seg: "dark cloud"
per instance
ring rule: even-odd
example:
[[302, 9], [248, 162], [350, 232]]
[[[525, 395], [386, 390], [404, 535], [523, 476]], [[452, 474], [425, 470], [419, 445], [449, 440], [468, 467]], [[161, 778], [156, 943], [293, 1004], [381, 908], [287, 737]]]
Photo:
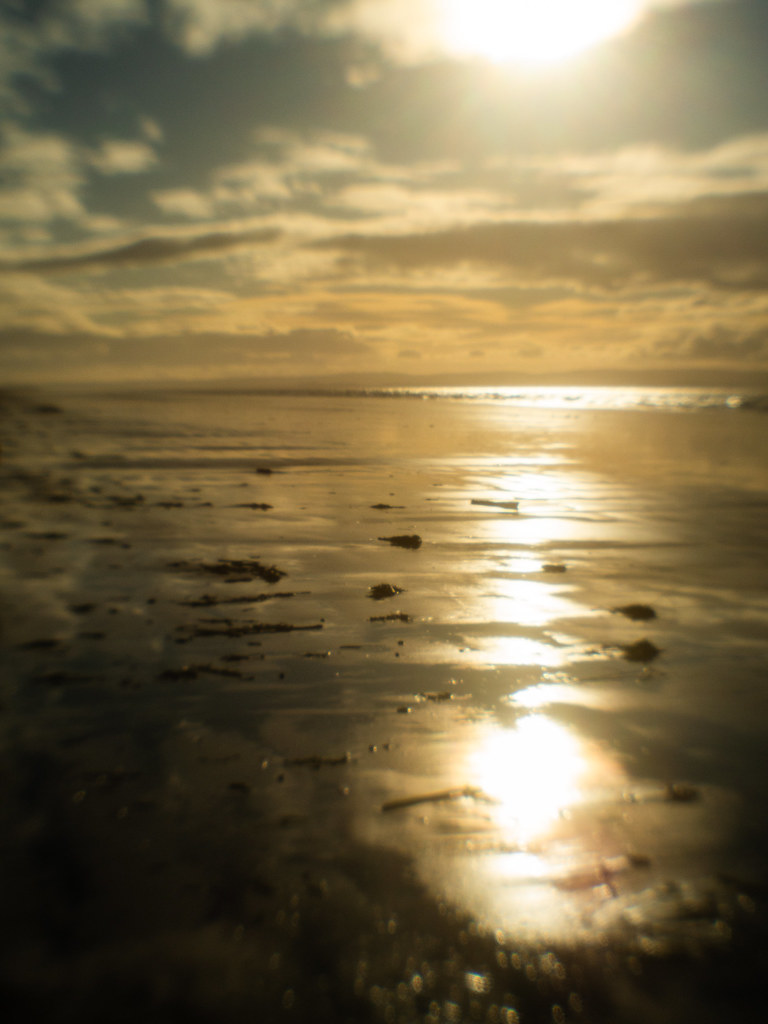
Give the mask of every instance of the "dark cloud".
[[365, 358], [371, 355], [371, 349], [348, 332], [332, 328], [300, 329], [285, 332], [241, 333], [214, 332], [178, 335], [156, 335], [120, 338], [105, 334], [62, 333], [26, 328], [0, 329], [0, 371], [11, 372], [24, 365], [36, 368], [31, 376], [40, 381], [89, 379], [93, 374], [103, 379], [121, 377], [146, 377], [156, 371], [167, 377], [190, 373], [202, 377], [233, 376], [253, 377], [260, 372], [279, 373], [288, 368], [308, 371], [326, 368], [350, 357]]
[[198, 259], [253, 245], [269, 243], [279, 237], [280, 232], [271, 228], [240, 233], [218, 232], [184, 238], [162, 237], [149, 237], [117, 247], [88, 252], [54, 256], [44, 259], [10, 262], [3, 264], [5, 270], [40, 273], [95, 270], [174, 263], [190, 259]]
[[476, 264], [505, 268], [522, 282], [559, 283], [609, 290], [648, 285], [702, 282], [722, 290], [751, 290], [768, 288], [768, 193], [735, 201], [709, 202], [709, 215], [697, 215], [683, 207], [662, 217], [587, 222], [510, 222], [404, 236], [348, 235], [313, 244], [317, 247], [347, 253], [347, 263], [357, 261], [364, 267], [387, 267], [406, 272], [414, 269]]
[[724, 362], [754, 361], [768, 357], [768, 326], [757, 330], [739, 329], [723, 325], [714, 325], [706, 330], [662, 343], [657, 348], [658, 352], [666, 357], [682, 357], [705, 361]]

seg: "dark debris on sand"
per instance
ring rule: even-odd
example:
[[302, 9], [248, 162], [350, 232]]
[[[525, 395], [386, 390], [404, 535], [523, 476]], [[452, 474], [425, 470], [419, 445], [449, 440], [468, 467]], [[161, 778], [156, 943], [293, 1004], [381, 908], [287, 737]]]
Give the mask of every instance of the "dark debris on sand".
[[418, 535], [414, 534], [412, 535], [399, 535], [384, 537], [378, 537], [378, 540], [390, 543], [391, 545], [407, 549], [417, 549], [421, 547], [422, 543], [422, 538]]
[[310, 631], [323, 629], [323, 623], [316, 623], [305, 625], [298, 625], [286, 623], [261, 623], [257, 622], [231, 623], [222, 620], [221, 625], [211, 626], [194, 625], [190, 627], [180, 626], [178, 630], [188, 632], [188, 638], [217, 637], [238, 638], [265, 633], [283, 633], [295, 631]]
[[86, 683], [92, 680], [91, 676], [64, 670], [56, 670], [33, 677], [32, 682], [45, 686], [54, 687]]
[[380, 583], [369, 588], [368, 596], [375, 600], [380, 600], [392, 597], [404, 592], [403, 588], [387, 583]]
[[199, 598], [178, 602], [181, 606], [194, 607], [209, 607], [227, 604], [251, 604], [260, 603], [274, 599], [282, 599], [294, 597], [299, 593], [305, 594], [309, 592], [276, 592], [272, 593], [264, 593], [243, 595], [235, 597], [219, 597], [205, 593]]
[[30, 640], [18, 645], [20, 649], [29, 650], [61, 650], [64, 646], [64, 642], [57, 638], [40, 638], [38, 639]]
[[221, 559], [212, 563], [203, 562], [181, 561], [169, 563], [169, 568], [185, 572], [208, 573], [230, 578], [236, 577], [240, 580], [247, 581], [258, 578], [270, 583], [275, 583], [285, 576], [285, 572], [274, 566], [265, 566], [257, 558], [246, 559]]
[[471, 499], [471, 503], [472, 505], [498, 508], [510, 511], [514, 511], [518, 510], [519, 502], [515, 500], [504, 501], [485, 499]]
[[644, 638], [631, 644], [621, 646], [624, 658], [629, 661], [646, 663], [652, 661], [661, 653], [660, 649], [648, 639]]
[[323, 756], [315, 755], [305, 756], [289, 759], [285, 759], [284, 766], [306, 766], [318, 770], [322, 767], [331, 766], [337, 766], [348, 764], [351, 760], [351, 753], [347, 751], [343, 754], [338, 756]]
[[614, 613], [621, 614], [633, 621], [645, 621], [654, 619], [658, 616], [655, 611], [651, 606], [643, 604], [627, 604], [629, 605], [619, 606], [612, 609]]
[[668, 783], [665, 788], [664, 795], [665, 802], [692, 802], [700, 799], [700, 791], [695, 787], [687, 783], [676, 782], [678, 783]]
[[253, 679], [254, 676], [235, 669], [223, 667], [210, 663], [206, 663], [189, 666], [184, 666], [178, 669], [165, 669], [158, 677], [163, 680], [175, 681], [194, 680], [200, 675], [213, 675], [226, 678]]

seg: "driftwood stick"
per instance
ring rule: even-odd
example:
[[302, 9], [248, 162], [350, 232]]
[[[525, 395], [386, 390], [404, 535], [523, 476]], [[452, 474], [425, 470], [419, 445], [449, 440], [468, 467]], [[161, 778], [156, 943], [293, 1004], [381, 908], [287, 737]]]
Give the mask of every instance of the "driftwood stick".
[[389, 811], [426, 803], [432, 803], [458, 799], [465, 797], [471, 797], [489, 802], [496, 802], [478, 787], [468, 786], [456, 787], [425, 794], [421, 794], [408, 797], [393, 799], [382, 804], [382, 811]]

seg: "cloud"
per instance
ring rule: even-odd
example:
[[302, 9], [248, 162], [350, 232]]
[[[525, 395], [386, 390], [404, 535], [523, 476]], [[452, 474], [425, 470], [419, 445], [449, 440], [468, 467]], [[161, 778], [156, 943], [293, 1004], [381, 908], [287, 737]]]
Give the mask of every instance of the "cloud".
[[318, 204], [352, 177], [378, 173], [368, 140], [358, 135], [319, 131], [304, 135], [272, 126], [264, 126], [253, 133], [253, 143], [256, 154], [252, 158], [215, 168], [204, 188], [179, 188], [151, 192], [152, 201], [167, 214], [191, 218], [238, 213], [267, 213], [277, 209], [284, 209], [290, 204], [305, 206], [309, 203]]
[[330, 224], [365, 220], [382, 232], [404, 231], [418, 226], [424, 229], [495, 220], [508, 214], [511, 205], [509, 179], [501, 183], [502, 171], [476, 185], [459, 160], [417, 161], [409, 164], [386, 162], [378, 158], [371, 140], [360, 134], [322, 131], [298, 132], [266, 125], [253, 133], [254, 157], [214, 169], [203, 186], [153, 190], [149, 197], [166, 216], [192, 220], [251, 215], [290, 217], [298, 229], [327, 234]]
[[145, 24], [148, 18], [148, 8], [146, 0], [57, 0], [57, 4], [43, 5], [44, 25], [52, 36], [58, 31], [63, 37], [68, 39], [70, 33], [78, 33], [82, 39], [83, 32], [89, 45], [103, 41], [105, 37], [113, 28], [130, 24]]
[[142, 136], [151, 142], [158, 142], [162, 141], [164, 134], [161, 126], [153, 118], [146, 116], [139, 117], [139, 126]]
[[[425, 367], [497, 362], [631, 358], [632, 354], [699, 361], [764, 359], [762, 325], [768, 318], [768, 136], [759, 120], [760, 64], [736, 66], [754, 2], [734, 4], [733, 33], [715, 31], [729, 19], [661, 19], [590, 64], [538, 77], [439, 55], [428, 16], [439, 0], [16, 0], [17, 17], [5, 10], [16, 99], [38, 104], [6, 125], [0, 155], [0, 271], [0, 324], [27, 328], [27, 335], [2, 335], [17, 351], [50, 353], [52, 367], [82, 351], [81, 365], [177, 368], [189, 359], [189, 374], [268, 367], [387, 366], [419, 357]], [[229, 46], [252, 36], [254, 45]]]
[[[271, 332], [244, 339], [251, 345], [255, 347], [260, 355], [268, 355], [270, 359], [284, 361], [299, 359], [326, 364], [327, 360], [342, 356], [363, 356], [370, 351], [369, 347], [355, 338], [350, 332], [333, 328], [306, 328], [283, 332]], [[243, 336], [238, 336], [238, 344], [243, 342]]]
[[89, 333], [103, 330], [94, 318], [93, 296], [86, 297], [77, 291], [62, 285], [57, 281], [30, 274], [2, 273], [0, 277], [0, 321], [6, 329], [29, 329], [55, 333], [66, 331]]
[[166, 30], [174, 41], [193, 56], [203, 56], [223, 42], [237, 40], [254, 33], [270, 33], [289, 24], [297, 25], [307, 22], [307, 14], [323, 5], [311, 0], [164, 0], [163, 13]]
[[209, 219], [215, 214], [215, 205], [210, 197], [199, 191], [188, 188], [174, 188], [176, 189], [157, 190], [150, 193], [150, 197], [156, 206], [166, 215], [181, 217], [192, 220]]
[[79, 219], [86, 214], [78, 195], [85, 181], [77, 149], [66, 137], [54, 132], [30, 132], [12, 123], [2, 126], [0, 154], [0, 217], [7, 221], [26, 222], [43, 222], [58, 218]]
[[[357, 37], [375, 45], [389, 58], [401, 63], [410, 64], [463, 52], [459, 41], [449, 39], [444, 31], [448, 7], [433, 0], [164, 0], [161, 6], [163, 24], [169, 37], [190, 56], [204, 57], [221, 45], [256, 35], [270, 34], [286, 29], [314, 37]], [[377, 80], [378, 72], [371, 60], [352, 62], [349, 71], [353, 84], [362, 85]], [[689, 6], [706, 0], [636, 0], [640, 15], [660, 7]]]
[[5, 263], [5, 269], [33, 273], [41, 273], [92, 270], [103, 271], [123, 267], [136, 267], [158, 264], [175, 263], [190, 259], [208, 258], [242, 248], [271, 242], [277, 239], [280, 233], [274, 229], [260, 229], [240, 233], [230, 232], [216, 232], [188, 237], [147, 237], [114, 248], [65, 253], [47, 258]]
[[622, 289], [697, 282], [721, 289], [751, 290], [768, 288], [768, 192], [752, 196], [710, 202], [707, 214], [680, 206], [664, 217], [599, 221], [511, 222], [400, 236], [348, 235], [312, 243], [315, 248], [336, 250], [347, 255], [340, 266], [344, 274], [384, 266], [406, 274], [417, 268], [480, 264], [503, 269], [517, 282], [544, 287], [556, 283], [610, 291]]
[[[450, 7], [432, 0], [165, 0], [162, 9], [166, 31], [176, 44], [193, 56], [206, 56], [219, 45], [257, 34], [269, 34], [288, 28], [308, 36], [323, 37], [357, 37], [375, 45], [390, 59], [408, 65], [446, 56], [462, 55], [465, 51], [464, 39], [450, 39], [445, 27]], [[688, 6], [704, 2], [722, 2], [722, 0], [636, 0], [639, 17], [657, 8]], [[352, 84], [362, 85], [377, 79], [377, 72], [370, 60], [350, 64]], [[478, 18], [477, 4], [472, 4], [471, 17]]]
[[633, 146], [607, 151], [505, 156], [489, 155], [467, 167], [457, 159], [393, 163], [378, 158], [372, 140], [360, 135], [323, 132], [301, 133], [265, 126], [254, 133], [255, 155], [250, 159], [216, 168], [202, 188], [179, 187], [152, 191], [152, 202], [168, 216], [190, 220], [243, 215], [303, 217], [306, 230], [325, 234], [333, 224], [366, 223], [366, 233], [384, 236], [412, 235], [514, 221], [537, 224], [540, 236], [547, 221], [563, 234], [566, 222], [670, 221], [679, 210], [686, 219], [695, 215], [690, 204], [697, 200], [754, 200], [754, 196], [768, 191], [768, 133], [733, 138], [713, 147], [688, 152], [658, 145]]
[[103, 49], [114, 35], [129, 26], [146, 25], [149, 19], [148, 0], [58, 0], [54, 3], [37, 3], [32, 0], [17, 0], [16, 4], [6, 6], [0, 15], [0, 108], [18, 114], [27, 108], [17, 89], [17, 82], [20, 77], [34, 80], [46, 90], [57, 89], [57, 80], [47, 63], [47, 57], [54, 53], [69, 50], [90, 51]]
[[271, 206], [274, 202], [289, 199], [292, 193], [291, 188], [285, 179], [291, 172], [298, 173], [298, 165], [292, 166], [283, 161], [276, 163], [266, 161], [262, 159], [253, 159], [247, 161], [222, 167], [215, 171], [208, 195], [208, 201], [219, 210], [235, 209], [240, 210], [252, 210]]
[[637, 207], [658, 208], [660, 204], [678, 203], [706, 196], [727, 196], [768, 191], [768, 132], [731, 138], [706, 149], [686, 150], [649, 143], [624, 147], [612, 151], [566, 152], [544, 155], [497, 158], [489, 163], [498, 172], [505, 172], [511, 176], [536, 175], [544, 182], [557, 183], [561, 193], [578, 202], [583, 215], [603, 216]]
[[62, 133], [50, 131], [30, 131], [16, 123], [8, 121], [0, 127], [0, 218], [8, 225], [51, 225], [57, 221], [69, 221], [85, 232], [97, 232], [117, 226], [116, 218], [91, 214], [85, 207], [82, 197], [88, 183], [89, 173], [95, 170], [104, 175], [134, 174], [147, 170], [157, 159], [153, 150], [146, 142], [134, 140], [108, 139], [95, 151], [78, 145]]
[[[440, 27], [445, 15], [436, 0], [58, 0], [54, 3], [40, 3], [35, 0], [20, 0], [6, 6], [0, 20], [0, 104], [18, 112], [25, 104], [15, 87], [18, 75], [33, 78], [45, 88], [56, 89], [56, 78], [45, 60], [51, 54], [68, 50], [101, 51], [119, 34], [155, 23], [175, 45], [194, 58], [208, 55], [219, 46], [259, 35], [270, 35], [286, 29], [314, 38], [357, 38], [375, 46], [392, 61], [411, 64], [451, 54], [451, 48], [441, 36]], [[378, 64], [368, 58], [350, 62], [349, 75], [357, 86], [377, 80]], [[639, 5], [649, 11], [655, 8], [701, 4], [704, 0], [638, 0]]]
[[240, 379], [257, 378], [265, 373], [279, 375], [287, 371], [295, 372], [297, 359], [305, 372], [345, 367], [349, 358], [370, 359], [370, 349], [347, 332], [334, 329], [301, 329], [284, 332], [212, 332], [118, 337], [114, 332], [56, 331], [28, 328], [0, 329], [0, 370], [17, 376], [19, 369], [25, 370], [31, 380], [39, 381], [126, 379], [159, 375], [167, 379], [198, 379], [236, 376]]
[[691, 330], [674, 339], [661, 341], [656, 347], [656, 352], [666, 358], [681, 358], [720, 363], [729, 363], [733, 365], [768, 359], [768, 325], [756, 328], [726, 325], [721, 323], [716, 323], [702, 330]]
[[116, 139], [104, 141], [98, 150], [89, 157], [89, 163], [101, 173], [107, 175], [141, 173], [157, 163], [157, 157], [152, 147], [143, 141], [121, 140]]

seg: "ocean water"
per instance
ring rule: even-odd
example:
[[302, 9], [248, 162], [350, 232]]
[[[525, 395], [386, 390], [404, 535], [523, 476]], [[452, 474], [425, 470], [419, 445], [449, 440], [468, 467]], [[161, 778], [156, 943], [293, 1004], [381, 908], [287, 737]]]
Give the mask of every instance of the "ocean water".
[[3, 987], [20, 1020], [200, 1020], [688, 1022], [744, 1018], [759, 1003], [766, 958], [768, 703], [768, 402], [758, 393], [688, 389], [403, 389], [340, 391], [169, 389], [8, 394], [2, 398], [2, 645]]

